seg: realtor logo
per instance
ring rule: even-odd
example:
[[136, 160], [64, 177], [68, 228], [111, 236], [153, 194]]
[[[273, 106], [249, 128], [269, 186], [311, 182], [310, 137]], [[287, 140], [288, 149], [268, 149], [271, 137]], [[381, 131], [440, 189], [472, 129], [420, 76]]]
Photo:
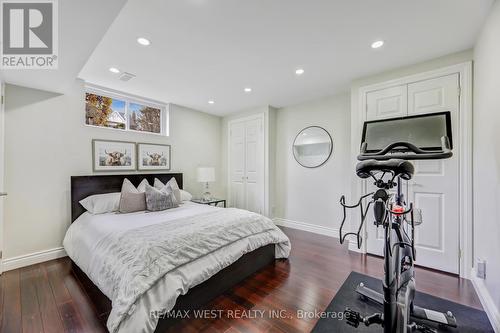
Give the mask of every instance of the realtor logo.
[[1, 36], [2, 40], [1, 47], [1, 69], [57, 69], [58, 59], [58, 49], [57, 0], [41, 0], [29, 2], [29, 0], [1, 0], [1, 15], [2, 20], [1, 29], [2, 29]]

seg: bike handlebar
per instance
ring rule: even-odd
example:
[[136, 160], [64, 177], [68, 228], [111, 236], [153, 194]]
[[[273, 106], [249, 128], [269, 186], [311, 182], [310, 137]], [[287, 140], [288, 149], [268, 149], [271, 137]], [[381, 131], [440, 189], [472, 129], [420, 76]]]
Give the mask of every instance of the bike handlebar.
[[[402, 159], [405, 160], [418, 160], [441, 159], [451, 158], [453, 154], [451, 150], [449, 140], [447, 136], [443, 136], [441, 139], [442, 150], [436, 151], [429, 151], [423, 150], [408, 142], [397, 142], [389, 145], [380, 151], [375, 153], [367, 153], [367, 143], [363, 142], [361, 146], [361, 151], [357, 158], [359, 161], [372, 159], [377, 160]], [[390, 153], [397, 148], [405, 148], [414, 154], [398, 153]]]

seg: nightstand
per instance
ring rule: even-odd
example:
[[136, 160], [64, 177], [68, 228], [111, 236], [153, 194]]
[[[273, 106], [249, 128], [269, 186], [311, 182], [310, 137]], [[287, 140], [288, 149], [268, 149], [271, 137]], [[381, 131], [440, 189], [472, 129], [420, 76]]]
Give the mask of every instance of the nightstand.
[[217, 206], [218, 206], [219, 203], [222, 203], [224, 208], [226, 208], [226, 200], [224, 199], [218, 199], [214, 198], [209, 200], [199, 199], [192, 199], [191, 201], [195, 203], [202, 204]]

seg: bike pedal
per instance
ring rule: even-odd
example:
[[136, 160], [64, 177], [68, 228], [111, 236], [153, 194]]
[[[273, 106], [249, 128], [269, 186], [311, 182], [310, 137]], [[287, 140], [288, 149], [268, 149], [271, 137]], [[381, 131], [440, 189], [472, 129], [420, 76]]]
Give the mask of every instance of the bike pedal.
[[359, 312], [349, 309], [351, 308], [346, 308], [344, 312], [344, 317], [348, 325], [352, 326], [356, 328], [359, 326], [360, 322], [364, 321], [363, 320], [363, 319]]

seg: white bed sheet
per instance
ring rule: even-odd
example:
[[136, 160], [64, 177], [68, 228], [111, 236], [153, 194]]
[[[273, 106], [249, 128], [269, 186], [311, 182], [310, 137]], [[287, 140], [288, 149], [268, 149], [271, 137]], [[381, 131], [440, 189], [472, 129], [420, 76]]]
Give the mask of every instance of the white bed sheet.
[[84, 213], [73, 222], [64, 239], [63, 245], [69, 257], [85, 272], [89, 271], [93, 251], [100, 240], [106, 237], [111, 233], [119, 231], [124, 231], [167, 221], [171, 221], [183, 218], [197, 215], [212, 211], [215, 209], [224, 209], [217, 207], [198, 204], [187, 201], [177, 208], [156, 212], [148, 212], [144, 211], [133, 213], [124, 214], [116, 213], [111, 213], [94, 215], [88, 212]]

